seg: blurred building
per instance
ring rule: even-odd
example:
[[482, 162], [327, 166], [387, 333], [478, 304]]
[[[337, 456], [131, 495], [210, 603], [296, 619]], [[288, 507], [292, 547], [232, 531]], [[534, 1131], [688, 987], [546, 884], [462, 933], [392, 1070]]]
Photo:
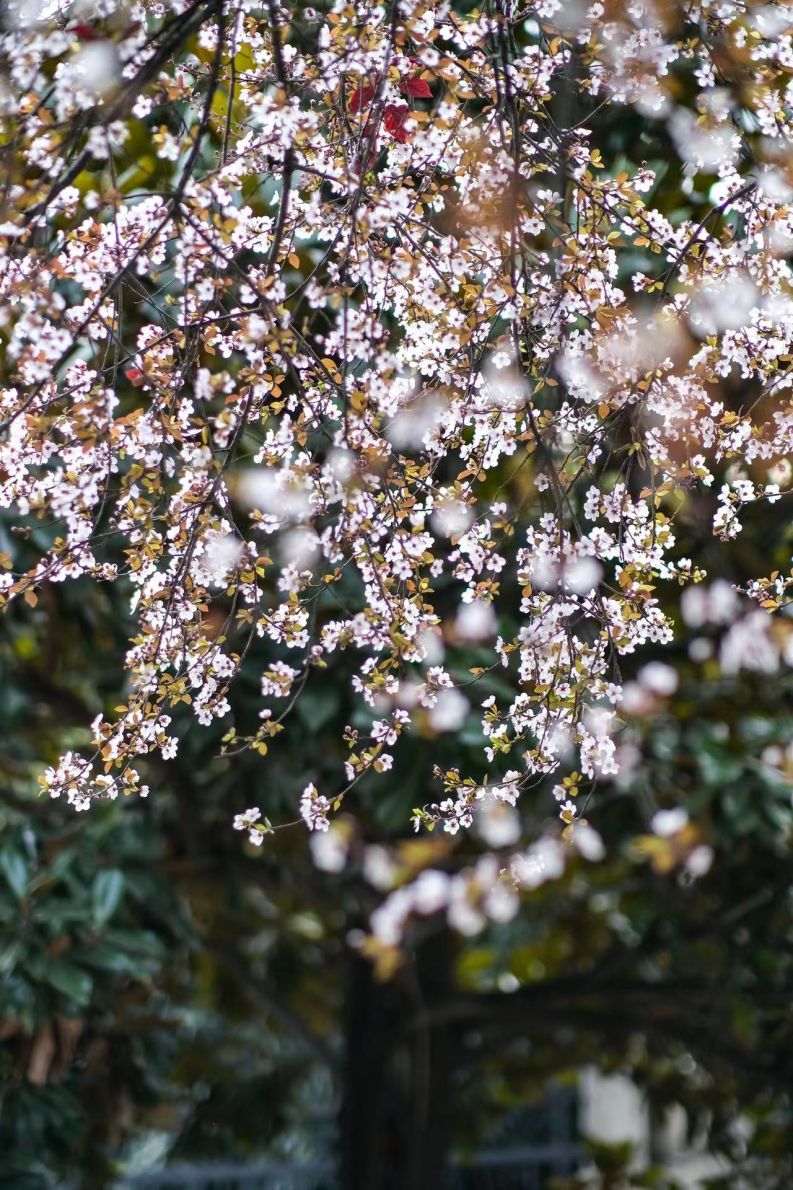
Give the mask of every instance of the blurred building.
[[701, 1179], [727, 1173], [729, 1167], [704, 1151], [704, 1147], [686, 1136], [686, 1123], [682, 1109], [671, 1111], [660, 1126], [653, 1122], [641, 1092], [629, 1078], [617, 1076], [605, 1077], [590, 1069], [581, 1077], [579, 1090], [580, 1134], [611, 1144], [631, 1143], [635, 1150], [637, 1164], [644, 1165], [655, 1163], [661, 1165], [686, 1189], [699, 1190]]

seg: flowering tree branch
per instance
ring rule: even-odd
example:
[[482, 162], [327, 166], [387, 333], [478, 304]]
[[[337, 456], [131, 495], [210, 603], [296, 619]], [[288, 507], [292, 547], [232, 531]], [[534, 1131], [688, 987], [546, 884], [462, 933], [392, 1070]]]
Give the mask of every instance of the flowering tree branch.
[[[591, 6], [572, 29], [558, 0], [496, 2], [471, 13], [409, 0], [337, 4], [322, 14], [303, 4], [90, 3], [6, 22], [2, 119], [9, 176], [0, 223], [2, 354], [0, 501], [19, 536], [20, 549], [3, 554], [2, 605], [35, 604], [45, 585], [80, 578], [123, 585], [133, 613], [126, 702], [92, 722], [93, 749], [68, 753], [41, 778], [44, 790], [86, 810], [94, 799], [149, 791], [135, 765], [149, 754], [176, 755], [175, 710], [183, 703], [203, 725], [225, 721], [224, 747], [268, 753], [317, 673], [330, 668], [350, 681], [367, 725], [346, 727], [347, 760], [334, 788], [294, 791], [306, 826], [322, 833], [361, 778], [389, 770], [405, 733], [459, 730], [481, 683], [482, 766], [474, 773], [438, 768], [442, 794], [414, 810], [414, 825], [456, 834], [486, 805], [508, 815], [535, 785], [551, 786], [566, 834], [589, 859], [600, 846], [582, 811], [597, 782], [615, 775], [622, 658], [674, 639], [658, 590], [703, 581], [705, 569], [676, 549], [675, 519], [689, 492], [719, 484], [712, 532], [721, 544], [737, 537], [746, 505], [780, 499], [792, 434], [791, 191], [779, 151], [791, 135], [789, 25], [736, 6], [673, 6], [647, 23], [634, 5]], [[619, 163], [609, 151], [609, 128], [629, 110], [656, 121], [685, 193], [707, 188], [693, 214], [673, 216], [658, 163]], [[260, 727], [245, 735], [233, 721], [235, 679], [256, 664], [262, 692]], [[793, 577], [774, 569], [739, 592], [770, 613], [788, 605]], [[504, 858], [508, 887], [558, 863], [554, 840]], [[255, 844], [277, 828], [253, 806], [235, 822]], [[402, 889], [392, 925], [424, 904], [417, 889]], [[463, 880], [469, 902], [492, 876], [490, 860]], [[678, 853], [687, 863], [699, 844], [677, 823]], [[730, 374], [742, 379], [736, 402], [723, 391]]]

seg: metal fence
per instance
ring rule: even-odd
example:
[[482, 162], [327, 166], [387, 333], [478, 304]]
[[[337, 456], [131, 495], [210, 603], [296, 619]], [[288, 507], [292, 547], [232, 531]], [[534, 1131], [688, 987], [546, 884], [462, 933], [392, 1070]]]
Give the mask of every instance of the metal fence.
[[[119, 1184], [118, 1190], [339, 1190], [334, 1170], [328, 1167], [263, 1165], [254, 1168], [234, 1165], [213, 1165], [197, 1167], [181, 1167], [134, 1176]], [[526, 1149], [479, 1153], [464, 1164], [455, 1164], [449, 1171], [444, 1190], [545, 1190], [551, 1177], [574, 1172], [578, 1163], [569, 1150], [563, 1154], [555, 1150]]]
[[544, 1190], [548, 1187], [550, 1178], [573, 1174], [580, 1164], [572, 1149], [560, 1150], [554, 1146], [546, 1149], [531, 1148], [477, 1153], [467, 1164], [458, 1164], [450, 1170], [446, 1186], [447, 1190]]
[[[460, 1155], [449, 1167], [442, 1190], [545, 1190], [551, 1178], [573, 1174], [582, 1162], [578, 1139], [578, 1100], [574, 1088], [555, 1087], [549, 1091], [541, 1104], [512, 1112], [488, 1138], [486, 1146], [468, 1155]], [[340, 1190], [334, 1166], [329, 1161], [296, 1166], [273, 1164], [246, 1166], [231, 1163], [176, 1167], [132, 1176], [119, 1183], [117, 1190]]]
[[449, 1171], [445, 1190], [545, 1190], [551, 1178], [571, 1175], [580, 1167], [582, 1154], [579, 1138], [578, 1113], [578, 1096], [575, 1088], [557, 1086], [548, 1090], [542, 1103], [509, 1113], [489, 1139], [488, 1146], [453, 1164]]
[[297, 1166], [272, 1164], [252, 1166], [233, 1164], [212, 1163], [194, 1167], [180, 1166], [169, 1169], [135, 1175], [121, 1182], [116, 1190], [337, 1190], [335, 1172], [332, 1166], [322, 1163]]

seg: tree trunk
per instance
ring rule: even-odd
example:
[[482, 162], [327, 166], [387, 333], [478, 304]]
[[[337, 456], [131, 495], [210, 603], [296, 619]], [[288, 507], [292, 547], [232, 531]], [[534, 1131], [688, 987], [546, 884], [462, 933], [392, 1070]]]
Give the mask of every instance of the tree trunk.
[[353, 953], [349, 960], [346, 1008], [346, 1054], [343, 1097], [340, 1118], [340, 1168], [342, 1190], [440, 1190], [452, 1135], [454, 1055], [453, 1035], [447, 1025], [431, 1025], [422, 1018], [449, 993], [451, 944], [448, 932], [429, 938], [418, 949], [414, 964], [387, 983], [375, 981], [371, 964]]

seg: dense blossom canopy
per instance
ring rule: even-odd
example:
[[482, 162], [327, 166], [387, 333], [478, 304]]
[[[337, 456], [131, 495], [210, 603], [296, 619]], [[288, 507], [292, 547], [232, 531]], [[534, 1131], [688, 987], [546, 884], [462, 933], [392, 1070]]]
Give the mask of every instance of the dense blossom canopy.
[[[388, 771], [408, 732], [455, 732], [480, 702], [484, 752], [479, 772], [437, 771], [438, 799], [415, 809], [414, 824], [456, 832], [481, 811], [494, 848], [515, 845], [513, 809], [526, 789], [547, 782], [572, 842], [589, 859], [603, 847], [582, 814], [597, 782], [616, 773], [622, 657], [673, 641], [674, 626], [658, 598], [662, 584], [684, 584], [691, 622], [736, 621], [724, 666], [776, 664], [788, 644], [767, 613], [785, 604], [793, 577], [759, 573], [740, 593], [676, 550], [675, 516], [688, 492], [716, 491], [708, 556], [740, 532], [744, 506], [785, 495], [793, 434], [793, 307], [788, 256], [793, 248], [793, 21], [786, 7], [745, 2], [490, 0], [481, 9], [435, 0], [337, 1], [324, 8], [250, 0], [81, 0], [73, 5], [14, 0], [2, 33], [0, 275], [2, 507], [11, 511], [21, 552], [37, 549], [32, 567], [3, 554], [2, 600], [35, 603], [47, 585], [81, 576], [128, 586], [137, 627], [127, 655], [128, 701], [92, 724], [94, 748], [65, 754], [42, 782], [81, 811], [94, 799], [148, 793], [135, 766], [150, 751], [174, 757], [173, 708], [185, 702], [202, 725], [223, 719], [225, 749], [269, 750], [318, 670], [335, 667], [369, 713], [369, 728], [347, 727], [348, 760], [334, 788], [296, 790], [295, 805], [310, 830], [325, 832], [346, 795], [366, 773]], [[387, 901], [381, 928], [389, 939], [406, 915], [447, 906], [461, 928], [476, 927], [472, 881], [491, 917], [510, 913], [512, 886], [498, 871], [531, 888], [564, 862], [558, 839], [544, 836], [505, 863], [490, 854], [457, 878], [428, 871]], [[666, 139], [664, 162], [616, 161], [607, 130], [636, 111]], [[260, 728], [248, 736], [233, 727], [234, 684], [248, 653], [265, 645]], [[659, 836], [674, 835], [694, 875], [708, 859], [682, 818], [657, 821]], [[694, 218], [668, 208], [664, 170], [693, 198]], [[254, 806], [234, 822], [258, 844], [273, 827]], [[645, 668], [645, 695], [663, 698], [669, 670], [657, 659]], [[493, 670], [509, 695], [476, 696]], [[474, 647], [482, 665], [460, 664]]]

